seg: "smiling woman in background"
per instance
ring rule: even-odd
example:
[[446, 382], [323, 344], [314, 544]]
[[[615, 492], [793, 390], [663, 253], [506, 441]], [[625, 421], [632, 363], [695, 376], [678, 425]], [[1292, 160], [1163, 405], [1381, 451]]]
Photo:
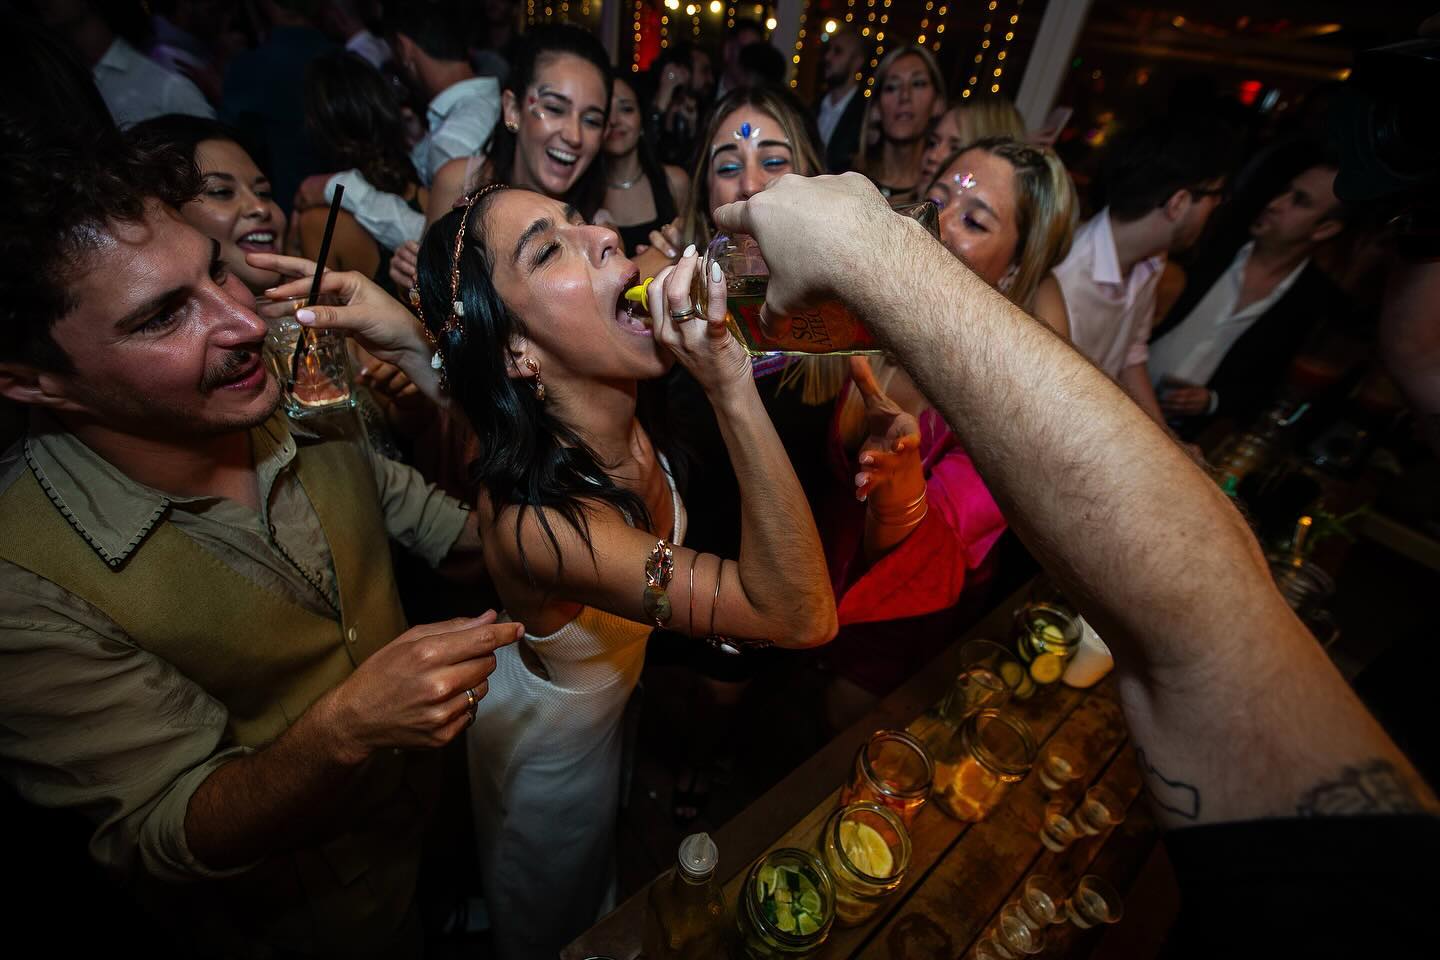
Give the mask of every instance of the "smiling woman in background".
[[604, 208], [620, 233], [627, 252], [634, 256], [637, 246], [650, 244], [650, 232], [669, 223], [686, 200], [690, 179], [680, 167], [660, 164], [643, 134], [643, 112], [635, 88], [625, 78], [615, 77], [609, 122], [604, 144], [603, 164], [606, 182]]
[[449, 161], [436, 173], [427, 210], [427, 225], [446, 215], [466, 192], [491, 181], [530, 189], [572, 205], [586, 217], [593, 217], [605, 200], [605, 184], [601, 164], [596, 163], [607, 128], [612, 87], [608, 55], [598, 40], [587, 31], [568, 25], [548, 25], [530, 31], [508, 77], [502, 95], [502, 115], [482, 156]]
[[286, 217], [274, 198], [269, 180], [238, 140], [236, 132], [216, 121], [185, 115], [173, 114], [150, 119], [131, 128], [125, 136], [148, 148], [171, 147], [192, 157], [204, 181], [200, 196], [180, 209], [181, 216], [192, 226], [219, 244], [219, 258], [257, 296], [277, 282], [279, 274], [251, 266], [246, 260], [245, 253], [278, 253], [286, 228]]
[[880, 63], [875, 78], [875, 92], [867, 109], [862, 142], [856, 168], [872, 180], [891, 203], [915, 200], [925, 184], [921, 181], [921, 167], [930, 125], [945, 111], [946, 99], [944, 81], [933, 55], [922, 46], [908, 44], [891, 50]]

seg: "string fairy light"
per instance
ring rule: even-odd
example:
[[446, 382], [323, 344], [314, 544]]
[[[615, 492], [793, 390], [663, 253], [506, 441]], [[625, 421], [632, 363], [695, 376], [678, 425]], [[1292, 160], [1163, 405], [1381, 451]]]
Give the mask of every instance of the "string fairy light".
[[1008, 48], [1015, 35], [1015, 29], [1018, 24], [1020, 8], [1023, 6], [1024, 0], [1015, 0], [1015, 9], [1008, 21], [1008, 27], [1004, 36], [1003, 44], [996, 55], [996, 65], [993, 70], [993, 81], [991, 87], [991, 93], [999, 94], [1001, 87], [1000, 79], [1002, 75], [1008, 53]]
[[[875, 79], [873, 71], [878, 64], [880, 53], [884, 48], [876, 48], [869, 60], [869, 65], [872, 71], [871, 75], [866, 79], [866, 86], [863, 93], [867, 99], [872, 96]], [[873, 25], [878, 15], [875, 10], [876, 0], [867, 0], [867, 23]], [[861, 29], [861, 38], [869, 38], [873, 32], [872, 27], [867, 25]]]
[[632, 73], [639, 73], [640, 65], [642, 34], [641, 30], [644, 6], [644, 0], [634, 0], [633, 19], [633, 28]]
[[[810, 0], [802, 0], [797, 38], [794, 47], [795, 51], [791, 62], [798, 67], [801, 61], [801, 55], [804, 47], [807, 34], [806, 26], [810, 7]], [[798, 84], [798, 74], [788, 81], [791, 88], [796, 88]]]
[[726, 15], [727, 18], [726, 23], [727, 28], [734, 28], [735, 24], [736, 8], [732, 5], [727, 8]]

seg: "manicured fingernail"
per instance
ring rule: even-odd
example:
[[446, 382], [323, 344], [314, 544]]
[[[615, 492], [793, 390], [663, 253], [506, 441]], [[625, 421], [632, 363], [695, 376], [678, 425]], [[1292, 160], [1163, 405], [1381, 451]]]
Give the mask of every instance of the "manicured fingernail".
[[517, 623], [515, 625], [515, 638], [518, 640], [523, 637], [525, 632], [523, 624]]
[[696, 253], [696, 246], [693, 244], [689, 244], [685, 249], [682, 255], [682, 258], [686, 258], [693, 257]]
[[294, 316], [299, 323], [304, 324], [311, 324], [315, 322], [316, 316], [313, 310], [307, 308], [303, 308], [296, 311]]
[[711, 278], [713, 282], [721, 282], [723, 279], [723, 272], [718, 261], [712, 261], [711, 268]]
[[671, 247], [666, 247], [666, 255], [673, 258], [677, 256], [676, 251]]

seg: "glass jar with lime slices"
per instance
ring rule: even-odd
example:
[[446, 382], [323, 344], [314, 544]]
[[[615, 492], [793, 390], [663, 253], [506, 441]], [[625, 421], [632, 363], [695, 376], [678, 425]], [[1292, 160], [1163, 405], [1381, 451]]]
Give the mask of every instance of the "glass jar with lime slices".
[[853, 926], [863, 923], [878, 909], [880, 901], [898, 889], [908, 866], [911, 850], [910, 838], [904, 825], [892, 811], [877, 804], [862, 801], [836, 810], [823, 827], [818, 843], [822, 859], [835, 881], [836, 921], [840, 926]]
[[[1074, 655], [1081, 639], [1082, 628], [1080, 619], [1067, 609], [1052, 603], [1038, 602], [1028, 604], [1017, 611], [1015, 621], [1016, 649], [1019, 656], [1026, 665], [1026, 674], [1033, 685], [1045, 686], [1057, 682], [1063, 673], [1065, 666]], [[1022, 700], [1034, 691], [1022, 677], [1014, 695]]]
[[937, 780], [934, 798], [939, 808], [957, 820], [978, 822], [985, 819], [1003, 800], [1010, 788], [1024, 779], [1036, 759], [1037, 747], [1029, 727], [1018, 717], [993, 709], [984, 709], [971, 716], [961, 728], [957, 739], [956, 764], [944, 766], [944, 780]]
[[765, 855], [752, 866], [741, 890], [736, 912], [741, 944], [745, 957], [760, 959], [808, 955], [825, 942], [835, 918], [835, 888], [829, 872], [816, 856], [798, 848], [780, 848]]

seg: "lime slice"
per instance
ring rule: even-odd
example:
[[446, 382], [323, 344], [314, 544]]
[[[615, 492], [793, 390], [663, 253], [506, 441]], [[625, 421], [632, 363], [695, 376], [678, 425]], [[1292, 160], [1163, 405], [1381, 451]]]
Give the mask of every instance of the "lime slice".
[[1043, 636], [1046, 640], [1058, 643], [1063, 643], [1064, 639], [1063, 633], [1059, 627], [1053, 624], [1046, 624], [1041, 631]]
[[780, 904], [777, 908], [776, 927], [781, 931], [787, 933], [794, 932], [796, 924], [795, 917], [788, 904]]
[[762, 900], [768, 893], [772, 893], [777, 887], [776, 869], [770, 865], [766, 865], [761, 867], [757, 877], [760, 889], [760, 893]]
[[1060, 657], [1052, 653], [1043, 653], [1030, 664], [1030, 675], [1036, 683], [1043, 685], [1053, 683], [1059, 679], [1063, 671], [1064, 664]]
[[800, 896], [798, 900], [798, 906], [806, 913], [812, 915], [819, 915], [821, 904], [820, 897], [817, 891], [813, 889], [807, 889]]
[[808, 936], [818, 931], [820, 926], [818, 921], [812, 916], [808, 914], [798, 914], [796, 917], [796, 931], [798, 934]]
[[999, 664], [999, 672], [1006, 685], [1013, 690], [1017, 690], [1025, 679], [1025, 672], [1023, 667], [1013, 661], [1006, 660]]

